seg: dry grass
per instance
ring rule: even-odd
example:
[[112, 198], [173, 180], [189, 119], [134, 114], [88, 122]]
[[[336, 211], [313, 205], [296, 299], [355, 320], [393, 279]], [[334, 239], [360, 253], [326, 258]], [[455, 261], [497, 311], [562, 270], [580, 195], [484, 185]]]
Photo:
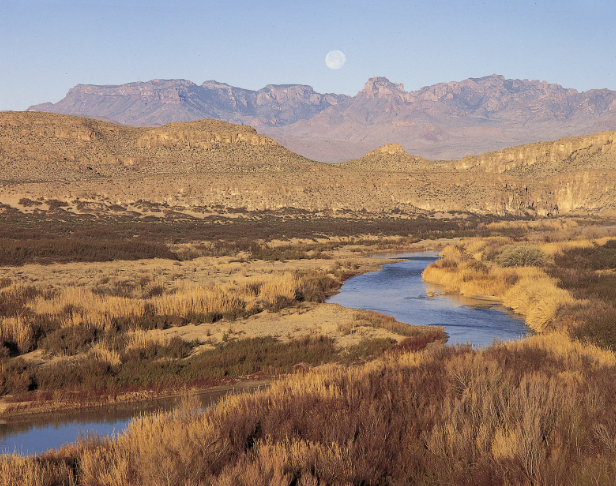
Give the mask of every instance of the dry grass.
[[459, 293], [466, 296], [489, 296], [502, 298], [508, 290], [522, 278], [533, 278], [542, 272], [534, 267], [527, 267], [506, 269], [472, 259], [455, 259], [449, 251], [449, 255], [426, 268], [422, 275], [426, 282], [444, 287], [446, 291]]
[[[421, 349], [431, 342], [444, 339], [441, 330], [415, 329], [387, 317], [365, 316], [358, 327], [352, 311], [335, 306], [318, 304], [347, 278], [355, 273], [378, 268], [385, 260], [358, 256], [354, 249], [335, 252], [336, 259], [254, 262], [226, 257], [197, 259], [182, 263], [156, 260], [150, 262], [86, 263], [43, 266], [31, 265], [9, 271], [0, 301], [1, 345], [0, 395], [14, 395], [2, 401], [11, 411], [27, 403], [28, 410], [67, 407], [70, 399], [49, 403], [55, 399], [47, 390], [56, 389], [78, 396], [81, 404], [100, 403], [119, 394], [152, 389], [163, 394], [177, 386], [205, 387], [252, 373], [286, 373], [300, 362], [312, 366], [331, 361], [355, 362], [370, 359], [390, 349]], [[198, 361], [202, 355], [214, 361], [203, 368]], [[355, 328], [347, 334], [340, 330], [348, 321]]]
[[24, 353], [30, 350], [34, 342], [34, 335], [33, 328], [26, 318], [20, 316], [14, 317], [0, 318], [0, 343], [5, 342], [14, 342], [17, 346], [19, 352]]
[[359, 367], [327, 366], [274, 383], [270, 390], [231, 397], [204, 414], [185, 408], [177, 412], [137, 418], [117, 440], [80, 444], [36, 459], [10, 458], [0, 459], [1, 484], [15, 484], [16, 478], [47, 475], [35, 485], [69, 484], [73, 477], [82, 486], [154, 484], [212, 485], [323, 484], [472, 484], [477, 486], [500, 484], [612, 484], [616, 468], [616, 411], [609, 405], [616, 390], [615, 359], [613, 353], [573, 342], [561, 335], [547, 335], [479, 350], [448, 348], [434, 352], [393, 354]]
[[[524, 240], [516, 242], [508, 238], [478, 238], [466, 240], [459, 244], [445, 248], [442, 254], [443, 258], [428, 267], [423, 274], [425, 281], [442, 286], [448, 291], [460, 293], [467, 296], [490, 296], [502, 300], [503, 304], [524, 316], [528, 325], [535, 331], [559, 330], [613, 349], [615, 340], [608, 328], [612, 317], [611, 308], [616, 300], [616, 293], [610, 272], [616, 263], [613, 238], [605, 237], [588, 239], [581, 230], [577, 240], [538, 242], [534, 245], [528, 245]], [[534, 266], [514, 266], [525, 261]]]
[[[484, 258], [498, 256], [503, 248], [508, 249], [514, 248], [509, 239], [475, 239], [456, 246], [444, 248], [442, 259], [429, 266], [423, 273], [423, 277], [427, 282], [442, 286], [448, 291], [459, 293], [466, 296], [489, 296], [502, 300], [503, 304], [525, 317], [527, 325], [537, 332], [557, 328], [558, 324], [555, 319], [560, 309], [572, 305], [576, 302], [569, 292], [558, 287], [558, 281], [548, 276], [543, 269], [536, 266], [511, 266], [503, 267]], [[522, 244], [517, 244], [521, 249], [530, 248]], [[535, 246], [534, 254], [541, 249]]]
[[522, 278], [503, 295], [503, 304], [518, 313], [525, 316], [527, 325], [536, 332], [542, 332], [548, 328], [555, 329], [559, 327], [555, 319], [559, 310], [563, 307], [575, 305], [576, 301], [569, 292], [558, 287], [558, 280], [542, 275]]
[[399, 335], [408, 337], [413, 336], [417, 336], [428, 332], [441, 330], [443, 329], [432, 326], [423, 326], [411, 325], [399, 322], [393, 317], [373, 311], [361, 310], [354, 311], [353, 322], [348, 325], [344, 330], [349, 333], [353, 328], [362, 327], [368, 327], [385, 329]]
[[548, 230], [558, 232], [577, 230], [579, 226], [578, 222], [574, 220], [566, 218], [558, 218], [554, 219], [543, 219], [535, 221], [502, 221], [490, 223], [486, 226], [491, 229], [508, 229], [539, 230]]
[[[59, 265], [43, 278], [39, 277], [46, 284], [24, 287], [22, 283], [12, 284], [0, 290], [0, 343], [13, 347], [15, 352], [22, 354], [37, 348], [46, 337], [61, 329], [72, 335], [78, 333], [83, 344], [76, 344], [77, 350], [88, 342], [113, 333], [154, 329], [180, 325], [210, 323], [223, 319], [231, 321], [257, 313], [265, 309], [275, 311], [303, 301], [322, 302], [327, 294], [340, 285], [342, 280], [357, 270], [348, 270], [361, 264], [348, 262], [344, 264], [327, 260], [312, 260], [305, 263], [279, 264], [232, 262], [228, 259], [200, 259], [180, 267], [170, 266], [169, 270], [144, 272], [144, 263], [127, 265], [111, 274], [103, 272], [101, 277], [92, 280], [93, 265], [74, 268], [74, 279], [65, 278], [65, 266]], [[90, 283], [75, 284], [74, 280], [83, 280]], [[176, 278], [175, 282], [168, 278], [171, 274]], [[47, 346], [48, 350], [53, 352], [54, 347]]]

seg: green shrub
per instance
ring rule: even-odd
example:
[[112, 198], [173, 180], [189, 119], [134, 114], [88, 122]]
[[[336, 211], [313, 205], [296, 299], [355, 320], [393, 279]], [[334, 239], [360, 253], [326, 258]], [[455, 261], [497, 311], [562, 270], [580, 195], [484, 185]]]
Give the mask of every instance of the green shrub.
[[495, 258], [495, 262], [499, 265], [503, 267], [532, 266], [542, 266], [545, 262], [545, 254], [541, 249], [535, 246], [527, 245], [520, 246], [514, 245], [509, 245], [504, 247], [500, 254]]

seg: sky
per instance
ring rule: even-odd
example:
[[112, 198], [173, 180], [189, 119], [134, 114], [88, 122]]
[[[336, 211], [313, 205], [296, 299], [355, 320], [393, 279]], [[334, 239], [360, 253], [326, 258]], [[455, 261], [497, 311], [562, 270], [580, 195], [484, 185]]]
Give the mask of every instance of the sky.
[[[513, 79], [543, 80], [581, 91], [603, 88], [616, 89], [616, 2], [612, 0], [497, 0], [483, 1], [449, 0], [436, 1], [359, 0], [265, 1], [159, 0], [0, 0], [0, 110], [23, 110], [36, 103], [59, 101], [76, 84], [108, 85], [155, 79], [188, 79], [198, 84], [211, 79], [238, 87], [257, 90], [268, 84], [310, 84], [317, 92], [355, 95], [370, 77], [381, 76], [403, 83], [407, 91], [438, 83], [497, 74]], [[347, 61], [341, 69], [328, 69], [324, 58], [331, 49], [343, 51]]]

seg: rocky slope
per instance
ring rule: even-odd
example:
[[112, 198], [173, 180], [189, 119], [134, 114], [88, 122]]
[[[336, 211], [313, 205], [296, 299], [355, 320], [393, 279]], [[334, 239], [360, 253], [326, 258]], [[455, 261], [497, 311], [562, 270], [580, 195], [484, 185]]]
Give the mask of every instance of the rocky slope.
[[185, 174], [205, 172], [252, 172], [298, 170], [308, 171], [324, 165], [304, 158], [286, 149], [273, 140], [258, 134], [253, 127], [230, 124], [216, 120], [202, 120], [194, 122], [174, 123], [155, 128], [131, 127], [86, 118], [46, 113], [0, 113], [0, 182], [48, 182], [59, 181], [75, 183], [87, 180], [104, 180], [110, 178], [148, 177], [157, 174]]
[[507, 79], [494, 75], [457, 82], [442, 83], [407, 92], [402, 84], [394, 83], [383, 77], [371, 78], [356, 96], [316, 93], [311, 87], [302, 85], [269, 85], [258, 91], [245, 90], [214, 81], [207, 81], [200, 86], [185, 80], [159, 80], [115, 86], [77, 85], [60, 102], [32, 106], [30, 110], [72, 114], [108, 119], [130, 125], [160, 125], [174, 121], [188, 121], [209, 118], [250, 125], [294, 151], [315, 160], [340, 161], [358, 158], [375, 147], [388, 143], [398, 143], [408, 152], [430, 159], [453, 159], [516, 145], [616, 129], [616, 92], [604, 89], [581, 92], [545, 82]]
[[278, 211], [288, 214], [313, 212], [333, 216], [386, 216], [413, 217], [441, 212], [509, 215], [616, 214], [616, 151], [613, 143], [616, 132], [604, 132], [589, 136], [522, 146], [454, 161], [433, 162], [408, 153], [398, 144], [387, 144], [358, 159], [340, 164], [323, 164], [299, 156], [249, 127], [212, 120], [171, 123], [161, 127], [129, 127], [96, 120], [56, 114], [55, 113], [0, 113], [0, 168], [0, 211], [31, 211], [52, 210], [61, 201], [65, 211], [79, 211], [94, 207], [146, 216], [154, 208], [189, 217], [203, 217], [210, 214], [228, 213], [259, 215], [254, 211]]

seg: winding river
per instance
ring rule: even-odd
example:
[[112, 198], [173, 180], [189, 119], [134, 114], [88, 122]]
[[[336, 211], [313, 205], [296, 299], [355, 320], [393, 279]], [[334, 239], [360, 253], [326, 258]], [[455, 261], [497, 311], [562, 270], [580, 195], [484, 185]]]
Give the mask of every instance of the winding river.
[[449, 337], [448, 344], [470, 344], [476, 346], [487, 346], [495, 340], [507, 340], [518, 339], [531, 332], [522, 319], [493, 301], [467, 298], [459, 295], [443, 294], [442, 289], [426, 283], [422, 280], [421, 273], [427, 266], [438, 258], [438, 252], [423, 252], [391, 255], [404, 261], [384, 265], [380, 272], [368, 273], [354, 277], [346, 281], [338, 294], [327, 300], [346, 307], [377, 311], [394, 317], [401, 322], [418, 325], [432, 325], [444, 327]]
[[[432, 294], [441, 290], [423, 282], [421, 276], [423, 269], [438, 258], [436, 251], [391, 255], [396, 258], [402, 258], [401, 262], [383, 265], [381, 271], [357, 276], [346, 281], [338, 294], [327, 300], [346, 307], [373, 310], [394, 316], [397, 320], [411, 324], [443, 326], [449, 336], [448, 343], [471, 344], [477, 346], [487, 346], [495, 340], [517, 339], [530, 332], [521, 319], [493, 302], [450, 295]], [[18, 453], [25, 454], [40, 453], [89, 434], [112, 435], [122, 431], [132, 418], [148, 411], [172, 409], [176, 404], [172, 399], [107, 410], [96, 409], [77, 413], [47, 414], [38, 418], [32, 417], [0, 423], [0, 453]], [[219, 400], [231, 390], [227, 388], [207, 392], [200, 396], [204, 407]], [[240, 384], [238, 388], [253, 389], [264, 384]]]

